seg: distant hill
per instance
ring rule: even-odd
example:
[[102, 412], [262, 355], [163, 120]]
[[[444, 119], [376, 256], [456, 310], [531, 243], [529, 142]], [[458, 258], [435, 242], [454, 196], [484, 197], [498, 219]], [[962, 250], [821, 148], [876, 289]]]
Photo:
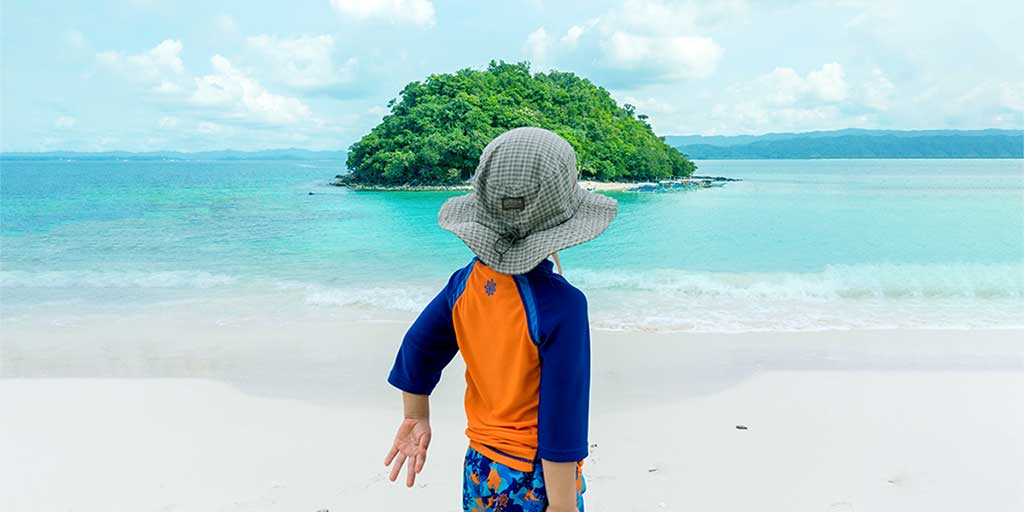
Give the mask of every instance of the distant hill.
[[667, 142], [694, 159], [804, 159], [827, 158], [1024, 158], [1024, 130], [929, 130], [907, 131], [847, 129], [843, 130], [800, 133], [779, 133], [762, 135], [714, 136], [665, 136]]
[[160, 151], [135, 153], [122, 151], [96, 152], [55, 151], [51, 152], [18, 152], [0, 153], [0, 160], [70, 160], [109, 161], [113, 160], [156, 161], [170, 160], [181, 161], [220, 161], [243, 160], [336, 160], [344, 163], [347, 153], [343, 151], [316, 151], [294, 148], [253, 151], [241, 151], [229, 150], [194, 152]]
[[[709, 136], [695, 135], [671, 135], [663, 137], [667, 145], [675, 147], [693, 159], [805, 159], [828, 158], [1024, 158], [1024, 130], [881, 130], [846, 129], [842, 130], [796, 133], [773, 133], [761, 135]], [[132, 152], [121, 151], [99, 152], [56, 151], [46, 152], [0, 152], [0, 160], [24, 160], [159, 161], [306, 160], [329, 160], [345, 162], [347, 151], [322, 151], [289, 148], [254, 151], [223, 150], [219, 151], [185, 152], [172, 151]]]

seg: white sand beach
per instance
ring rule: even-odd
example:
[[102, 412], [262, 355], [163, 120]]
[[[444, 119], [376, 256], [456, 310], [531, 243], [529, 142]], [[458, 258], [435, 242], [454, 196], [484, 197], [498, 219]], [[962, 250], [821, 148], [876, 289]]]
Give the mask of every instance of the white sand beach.
[[621, 182], [611, 182], [587, 180], [580, 180], [578, 184], [586, 190], [607, 192], [612, 191], [622, 191], [637, 186], [637, 183]]
[[[7, 511], [248, 511], [459, 510], [463, 433], [461, 363], [456, 359], [433, 397], [434, 438], [429, 461], [414, 490], [388, 482], [382, 460], [400, 416], [399, 394], [384, 381], [409, 315], [384, 318], [364, 311], [311, 309], [285, 313], [228, 303], [200, 308], [184, 305], [139, 307], [134, 314], [99, 310], [74, 314], [56, 308], [4, 318], [0, 376], [0, 509]], [[843, 331], [718, 334], [613, 332], [597, 330], [593, 337], [593, 382], [587, 508], [593, 511], [1015, 511], [1024, 509], [1024, 350], [1015, 331]]]

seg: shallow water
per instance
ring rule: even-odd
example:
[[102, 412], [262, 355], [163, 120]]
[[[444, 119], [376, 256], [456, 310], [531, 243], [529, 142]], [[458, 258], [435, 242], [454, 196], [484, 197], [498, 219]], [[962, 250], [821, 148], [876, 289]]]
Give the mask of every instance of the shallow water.
[[[1024, 326], [1024, 160], [815, 160], [807, 161], [700, 161], [699, 173], [744, 178], [721, 188], [665, 193], [619, 193], [620, 215], [598, 240], [563, 252], [567, 277], [589, 294], [594, 325], [606, 328], [726, 331], [917, 327], [948, 328], [999, 328]], [[0, 171], [0, 250], [0, 288], [5, 316], [31, 315], [35, 306], [60, 304], [62, 308], [117, 307], [171, 300], [193, 302], [227, 296], [279, 301], [295, 307], [359, 307], [416, 312], [472, 253], [436, 224], [437, 207], [454, 193], [353, 192], [326, 184], [341, 167], [339, 162], [4, 162]]]

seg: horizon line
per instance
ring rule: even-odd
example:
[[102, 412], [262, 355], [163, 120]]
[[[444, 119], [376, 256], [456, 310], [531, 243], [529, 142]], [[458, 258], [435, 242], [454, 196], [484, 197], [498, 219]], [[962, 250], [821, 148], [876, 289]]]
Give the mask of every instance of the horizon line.
[[[1024, 136], [1024, 127], [1018, 128], [991, 128], [957, 129], [942, 128], [930, 129], [882, 129], [849, 127], [829, 130], [814, 130], [799, 132], [790, 132], [782, 131], [778, 132], [725, 134], [675, 134], [659, 135], [658, 138], [677, 137], [724, 138], [751, 137], [755, 138], [782, 135], [803, 135], [858, 131], [865, 132], [893, 133], [932, 132], [968, 133], [975, 132], [1014, 132]], [[348, 152], [347, 147], [336, 149], [316, 149], [296, 147], [268, 147], [257, 149], [239, 149], [227, 148], [194, 150], [172, 149], [130, 150], [119, 149], [97, 150], [62, 149], [36, 150], [0, 150], [0, 155], [21, 154], [30, 154], [39, 155], [53, 153], [68, 153], [91, 154], [114, 153], [139, 154], [164, 153], [196, 154], [221, 152], [252, 153], [279, 151], [330, 152]]]

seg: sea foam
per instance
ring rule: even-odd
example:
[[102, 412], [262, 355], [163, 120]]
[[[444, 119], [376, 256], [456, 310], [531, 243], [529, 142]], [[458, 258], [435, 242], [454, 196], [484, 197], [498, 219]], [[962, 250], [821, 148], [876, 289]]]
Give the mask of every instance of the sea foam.
[[232, 285], [237, 279], [231, 276], [200, 271], [156, 271], [152, 272], [134, 271], [40, 271], [36, 272], [20, 271], [0, 271], [0, 287], [11, 288], [21, 287], [26, 288], [69, 288], [73, 287], [98, 288], [195, 288], [202, 289]]
[[823, 300], [877, 298], [1024, 298], [1024, 264], [858, 264], [854, 265], [829, 265], [819, 272], [709, 272], [666, 269], [657, 269], [642, 271], [570, 270], [566, 276], [579, 287], [590, 290], [616, 291], [642, 291], [667, 296], [767, 299], [819, 299]]

